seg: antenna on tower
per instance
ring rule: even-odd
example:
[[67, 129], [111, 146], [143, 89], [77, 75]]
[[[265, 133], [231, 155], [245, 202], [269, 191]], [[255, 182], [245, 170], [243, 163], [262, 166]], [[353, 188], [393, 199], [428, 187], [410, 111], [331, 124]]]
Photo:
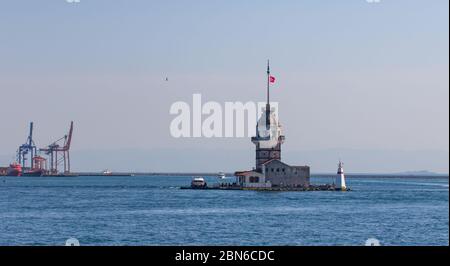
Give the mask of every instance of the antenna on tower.
[[270, 88], [269, 90], [270, 86], [270, 60], [267, 60], [267, 103], [269, 106], [270, 102]]
[[266, 129], [269, 130], [270, 128], [270, 60], [267, 60], [267, 96], [266, 113]]

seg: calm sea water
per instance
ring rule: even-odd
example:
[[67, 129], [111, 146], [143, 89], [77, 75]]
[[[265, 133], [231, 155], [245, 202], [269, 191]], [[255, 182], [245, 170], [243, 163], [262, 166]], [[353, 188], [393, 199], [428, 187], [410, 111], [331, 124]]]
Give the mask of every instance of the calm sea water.
[[[380, 240], [383, 245], [449, 245], [449, 187], [448, 178], [351, 177], [347, 181], [353, 192], [276, 192], [179, 190], [179, 186], [190, 184], [190, 177], [137, 177], [72, 177], [68, 178], [0, 177], [0, 245], [64, 245], [66, 239], [73, 237], [78, 239], [82, 245], [363, 245], [366, 239], [374, 237]], [[315, 177], [313, 183], [329, 183], [331, 178]], [[208, 180], [212, 184], [217, 180], [211, 176]]]

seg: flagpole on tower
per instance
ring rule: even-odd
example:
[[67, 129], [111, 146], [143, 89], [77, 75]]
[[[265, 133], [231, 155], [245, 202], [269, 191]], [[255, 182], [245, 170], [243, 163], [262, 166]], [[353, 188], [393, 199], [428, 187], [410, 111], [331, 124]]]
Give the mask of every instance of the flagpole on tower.
[[270, 62], [268, 59], [267, 64], [267, 103], [269, 106], [270, 102], [270, 94], [269, 90], [270, 86]]
[[267, 63], [267, 96], [266, 113], [266, 129], [269, 129], [270, 127], [270, 60], [268, 60]]

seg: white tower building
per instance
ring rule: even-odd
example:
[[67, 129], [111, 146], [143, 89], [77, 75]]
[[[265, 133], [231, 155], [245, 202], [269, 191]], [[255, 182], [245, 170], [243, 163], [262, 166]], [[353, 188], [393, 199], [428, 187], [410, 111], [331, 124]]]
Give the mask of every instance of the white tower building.
[[238, 182], [243, 188], [264, 189], [275, 187], [296, 188], [306, 188], [310, 186], [310, 170], [309, 166], [291, 166], [281, 161], [281, 146], [284, 142], [285, 138], [283, 134], [281, 125], [276, 114], [276, 109], [270, 107], [270, 84], [274, 82], [274, 78], [270, 74], [270, 66], [268, 61], [267, 68], [267, 102], [262, 114], [257, 123], [256, 130], [256, 136], [250, 138], [256, 147], [255, 166], [253, 170], [249, 171], [239, 171], [234, 173], [238, 178]]
[[343, 168], [343, 163], [340, 161], [339, 161], [337, 174], [336, 179], [336, 183], [335, 185], [337, 190], [341, 190], [343, 191], [347, 190], [345, 179], [345, 176]]

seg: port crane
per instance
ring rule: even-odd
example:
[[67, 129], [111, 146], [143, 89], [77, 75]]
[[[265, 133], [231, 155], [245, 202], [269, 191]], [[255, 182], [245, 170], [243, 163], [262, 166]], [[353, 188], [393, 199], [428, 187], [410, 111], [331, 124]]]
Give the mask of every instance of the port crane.
[[33, 159], [36, 154], [37, 154], [37, 149], [35, 144], [33, 140], [33, 122], [30, 122], [29, 133], [26, 143], [21, 145], [18, 150], [17, 153], [17, 161], [22, 165], [22, 169], [27, 167], [26, 162], [28, 160], [27, 155], [30, 154], [30, 164], [29, 168], [31, 169], [33, 166]]
[[73, 128], [73, 120], [70, 125], [69, 133], [65, 135], [61, 138], [55, 141], [49, 145], [45, 148], [38, 149], [48, 155], [50, 160], [50, 165], [49, 169], [51, 174], [58, 174], [58, 166], [63, 164], [64, 170], [64, 174], [70, 173], [70, 147], [72, 138]]

